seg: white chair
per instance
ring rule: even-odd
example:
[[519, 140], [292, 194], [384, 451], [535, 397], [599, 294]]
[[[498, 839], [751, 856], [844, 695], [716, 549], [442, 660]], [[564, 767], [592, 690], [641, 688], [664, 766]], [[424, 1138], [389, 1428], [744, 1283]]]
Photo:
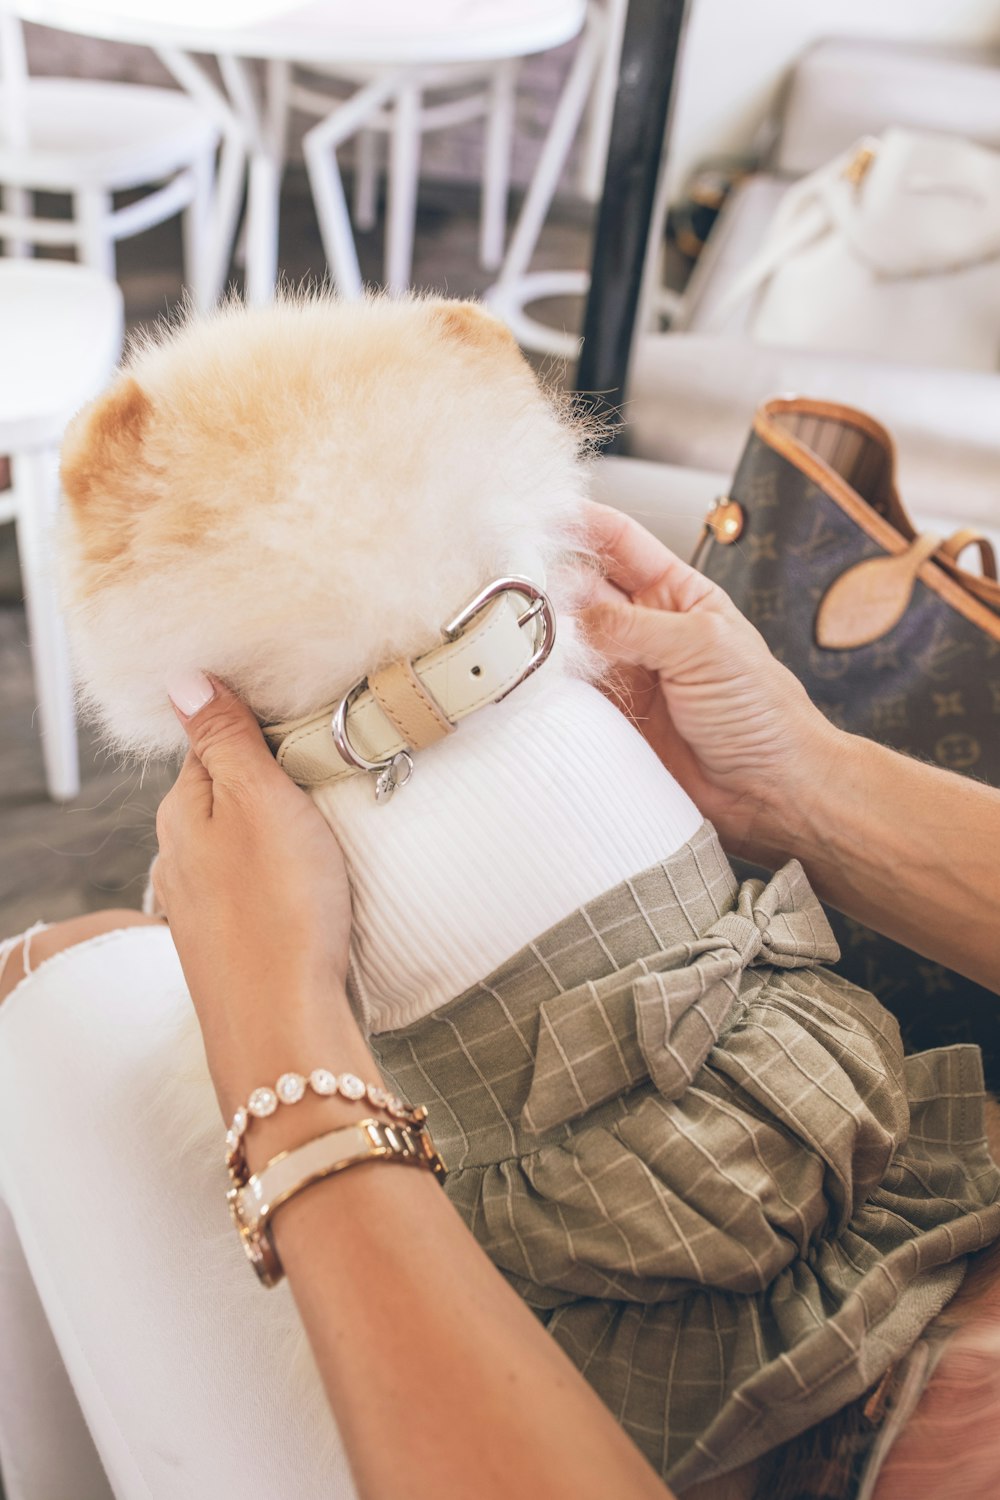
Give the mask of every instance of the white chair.
[[11, 456], [11, 488], [0, 493], [0, 521], [15, 521], [27, 614], [47, 787], [53, 800], [68, 800], [77, 794], [80, 782], [73, 691], [66, 639], [58, 604], [52, 564], [52, 535], [59, 503], [58, 450], [68, 419], [103, 386], [120, 355], [124, 325], [122, 296], [116, 284], [100, 273], [83, 267], [54, 261], [0, 260], [0, 452]]
[[[203, 309], [215, 301], [223, 273], [213, 235], [212, 213], [215, 155], [220, 133], [215, 121], [185, 93], [171, 88], [77, 79], [29, 78], [20, 22], [4, 11], [0, 0], [0, 240], [6, 240], [7, 254], [24, 254], [31, 245], [72, 246], [85, 264], [114, 277], [116, 243], [182, 212], [186, 278], [195, 305]], [[39, 190], [71, 195], [72, 219], [43, 218], [36, 212], [32, 196]], [[144, 190], [143, 195], [115, 209], [114, 192]]]
[[[370, 115], [355, 138], [354, 221], [357, 229], [373, 229], [376, 219], [380, 137], [388, 137], [388, 202], [384, 270], [384, 282], [391, 290], [404, 290], [410, 283], [422, 136], [479, 118], [485, 119], [483, 152], [479, 255], [484, 270], [498, 269], [504, 252], [519, 59], [511, 58], [468, 65], [447, 65], [413, 70], [381, 109]], [[311, 65], [293, 68], [283, 83], [284, 107], [324, 118], [343, 103], [343, 89], [352, 92], [378, 75], [372, 70]]]
[[[361, 51], [362, 36], [356, 37], [351, 51], [329, 52], [322, 69], [354, 87], [346, 98], [334, 102], [315, 92], [290, 91], [299, 104], [325, 115], [303, 137], [302, 147], [324, 248], [334, 283], [345, 298], [359, 296], [363, 285], [336, 152], [348, 140], [360, 137], [358, 205], [362, 223], [370, 222], [374, 195], [373, 130], [390, 132], [389, 217], [385, 279], [391, 291], [403, 290], [409, 282], [422, 130], [457, 122], [483, 110], [484, 97], [474, 81], [490, 78], [481, 252], [485, 263], [495, 264], [502, 254], [517, 71], [520, 59], [562, 44], [579, 34], [588, 0], [429, 0], [417, 9], [401, 0], [385, 0], [380, 8], [381, 32]], [[320, 59], [314, 51], [295, 54], [314, 72]], [[441, 99], [442, 90], [471, 89], [456, 99]]]

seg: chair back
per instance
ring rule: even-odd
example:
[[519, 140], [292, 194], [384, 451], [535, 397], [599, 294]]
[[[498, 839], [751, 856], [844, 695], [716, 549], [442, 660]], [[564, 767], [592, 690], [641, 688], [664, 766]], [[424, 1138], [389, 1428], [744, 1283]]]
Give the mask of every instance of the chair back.
[[0, 5], [0, 144], [15, 146], [27, 145], [26, 87], [28, 74], [23, 30], [20, 20]]

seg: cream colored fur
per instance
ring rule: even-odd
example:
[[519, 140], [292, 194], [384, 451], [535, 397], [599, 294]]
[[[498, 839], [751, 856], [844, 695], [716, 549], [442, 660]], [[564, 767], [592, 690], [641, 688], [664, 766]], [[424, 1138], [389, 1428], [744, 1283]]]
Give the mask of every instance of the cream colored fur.
[[[97, 713], [115, 747], [139, 754], [181, 751], [185, 739], [165, 697], [167, 677], [191, 667], [211, 670], [230, 683], [265, 720], [292, 717], [320, 708], [367, 671], [438, 643], [441, 624], [490, 578], [554, 565], [569, 545], [583, 491], [579, 434], [541, 390], [505, 327], [474, 304], [423, 298], [345, 302], [319, 294], [286, 296], [271, 308], [247, 310], [237, 304], [137, 343], [116, 383], [73, 422], [64, 444], [62, 475], [68, 506], [63, 544], [65, 592], [84, 704]], [[571, 632], [562, 630], [564, 659]]]
[[377, 667], [438, 645], [444, 623], [487, 582], [507, 573], [547, 574], [559, 618], [555, 657], [525, 686], [463, 722], [457, 733], [420, 752], [412, 781], [387, 809], [376, 809], [370, 778], [353, 778], [313, 794], [347, 857], [354, 898], [352, 994], [374, 1031], [405, 1025], [457, 995], [571, 911], [678, 848], [699, 824], [696, 811], [631, 726], [585, 681], [591, 661], [574, 634], [572, 610], [582, 570], [569, 566], [586, 483], [579, 428], [544, 394], [505, 327], [475, 304], [424, 298], [347, 303], [312, 295], [248, 311], [237, 305], [136, 346], [116, 383], [70, 428], [64, 447], [64, 572], [81, 692], [115, 746], [140, 755], [184, 750], [185, 738], [166, 696], [170, 677], [200, 667], [228, 681], [265, 721], [316, 712]]

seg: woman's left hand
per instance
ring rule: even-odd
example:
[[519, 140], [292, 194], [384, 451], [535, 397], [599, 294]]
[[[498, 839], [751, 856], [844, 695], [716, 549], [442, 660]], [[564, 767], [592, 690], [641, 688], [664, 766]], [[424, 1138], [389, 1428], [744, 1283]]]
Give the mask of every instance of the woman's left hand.
[[[375, 1497], [415, 1494], [505, 1500], [513, 1494], [670, 1500], [670, 1494], [596, 1394], [486, 1256], [430, 1173], [374, 1164], [332, 1176], [293, 1197], [273, 1218], [274, 1238], [350, 1458], [359, 1494]], [[274, 1083], [281, 1072], [323, 1066], [375, 1080], [379, 1075], [346, 1003], [342, 982], [347, 961], [350, 909], [346, 869], [338, 845], [315, 807], [274, 763], [252, 715], [221, 686], [209, 703], [174, 691], [193, 749], [157, 820], [163, 850], [154, 874], [201, 1021], [212, 1076], [226, 1117], [255, 1084]], [[248, 1164], [256, 1172], [274, 1156], [361, 1118], [368, 1106], [340, 1096], [320, 1097], [310, 1091], [298, 1104], [253, 1121], [244, 1138]]]
[[[344, 858], [332, 832], [308, 796], [292, 782], [274, 761], [252, 712], [224, 685], [199, 676], [174, 686], [171, 696], [192, 745], [176, 782], [160, 806], [157, 823], [160, 853], [153, 872], [154, 890], [168, 920], [202, 1027], [209, 1064], [224, 1113], [228, 1113], [249, 1086], [270, 1080], [286, 1067], [298, 1067], [308, 1053], [318, 1063], [317, 1049], [338, 1042], [337, 1015], [353, 1030], [343, 997], [351, 928], [350, 892]], [[266, 1069], [258, 1078], [251, 1068]]]

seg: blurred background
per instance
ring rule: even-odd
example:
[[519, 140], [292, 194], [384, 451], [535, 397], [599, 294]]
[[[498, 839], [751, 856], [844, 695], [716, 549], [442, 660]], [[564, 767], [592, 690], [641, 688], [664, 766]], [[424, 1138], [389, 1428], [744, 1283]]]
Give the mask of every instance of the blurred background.
[[[616, 0], [429, 0], [424, 4], [207, 0], [0, 0], [0, 356], [0, 592], [0, 934], [107, 905], [138, 905], [154, 847], [153, 812], [173, 769], [120, 767], [73, 718], [48, 541], [58, 500], [53, 457], [67, 416], [106, 380], [122, 335], [173, 311], [184, 293], [206, 308], [229, 286], [261, 303], [279, 279], [330, 278], [348, 296], [363, 283], [483, 296], [507, 319], [546, 378], [608, 390], [626, 425], [615, 452], [597, 467], [596, 488], [689, 553], [706, 512], [730, 478], [757, 403], [789, 388], [863, 404], [895, 430], [910, 507], [934, 523], [996, 528], [996, 349], [944, 348], [929, 324], [925, 345], [857, 329], [836, 340], [804, 321], [801, 337], [770, 336], [759, 318], [766, 273], [740, 295], [739, 276], [758, 257], [784, 193], [867, 136], [896, 125], [1000, 147], [1000, 7], [991, 0], [756, 0], [693, 0], [688, 5]], [[115, 295], [37, 279], [56, 262], [82, 264]], [[970, 295], [993, 316], [989, 276]], [[621, 66], [626, 23], [632, 26], [632, 63]], [[634, 183], [644, 171], [651, 201]]]

